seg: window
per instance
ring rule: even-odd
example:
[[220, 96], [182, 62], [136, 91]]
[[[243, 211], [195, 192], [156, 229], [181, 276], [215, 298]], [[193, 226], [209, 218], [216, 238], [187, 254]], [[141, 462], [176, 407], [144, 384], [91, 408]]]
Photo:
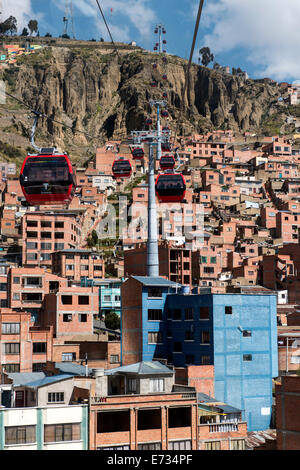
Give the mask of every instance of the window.
[[202, 355], [201, 358], [201, 365], [210, 365], [210, 356], [204, 355]]
[[29, 261], [33, 261], [37, 260], [37, 254], [35, 253], [27, 253], [27, 260]]
[[29, 220], [27, 220], [27, 227], [37, 227], [37, 221]]
[[79, 314], [79, 322], [87, 322], [87, 314]]
[[148, 297], [153, 298], [151, 297], [158, 298], [162, 298], [162, 289], [158, 287], [149, 287], [148, 290]]
[[64, 401], [64, 392], [49, 392], [48, 395], [48, 403], [63, 403]]
[[51, 228], [52, 226], [52, 222], [50, 221], [41, 221], [41, 227], [45, 227], [44, 228], [46, 227]]
[[72, 320], [72, 314], [70, 313], [66, 313], [68, 314], [63, 314], [63, 322], [71, 322]]
[[183, 440], [181, 441], [169, 441], [168, 444], [168, 450], [175, 450], [173, 451], [180, 450], [190, 450], [192, 449], [191, 444], [191, 440]]
[[61, 297], [61, 301], [63, 305], [72, 305], [72, 295], [62, 295]]
[[5, 427], [5, 445], [20, 444], [32, 443], [36, 442], [36, 426], [13, 426], [11, 427]]
[[185, 341], [193, 341], [194, 339], [194, 335], [193, 331], [189, 330], [186, 330], [185, 333]]
[[34, 343], [33, 344], [33, 353], [46, 353], [47, 351], [47, 343], [45, 342], [36, 342]]
[[210, 274], [214, 273], [214, 268], [212, 267], [204, 267], [204, 273]]
[[160, 309], [148, 309], [148, 320], [151, 321], [161, 321], [162, 319], [162, 310]]
[[182, 319], [181, 316], [181, 309], [173, 309], [172, 312], [172, 316], [173, 320], [177, 321]]
[[252, 355], [250, 354], [244, 354], [243, 357], [243, 361], [252, 361]]
[[16, 363], [15, 364], [11, 363], [9, 364], [4, 364], [3, 366], [4, 370], [8, 373], [13, 373], [20, 372], [20, 364]]
[[203, 307], [200, 307], [200, 320], [208, 320], [209, 318], [209, 307], [205, 306], [201, 306]]
[[2, 334], [19, 334], [20, 332], [20, 323], [2, 323]]
[[13, 283], [16, 284], [20, 284], [20, 277], [13, 277]]
[[210, 442], [205, 442], [205, 450], [220, 450], [221, 446], [220, 448], [220, 441], [208, 441]]
[[79, 295], [78, 300], [79, 305], [89, 305], [89, 296], [80, 296]]
[[55, 243], [54, 245], [54, 249], [57, 250], [63, 250], [64, 248], [64, 243]]
[[245, 450], [245, 440], [243, 439], [232, 439], [230, 442], [230, 449], [233, 450]]
[[161, 450], [161, 443], [159, 442], [155, 443], [150, 443], [138, 444], [138, 450]]
[[37, 245], [39, 245], [35, 242], [28, 242], [26, 243], [27, 249], [37, 249]]
[[47, 364], [45, 363], [33, 363], [32, 366], [32, 371], [35, 372], [39, 372], [43, 371], [44, 367]]
[[19, 354], [20, 352], [20, 343], [4, 343], [4, 350], [5, 354]]
[[55, 224], [55, 228], [64, 228], [64, 222], [56, 221]]
[[110, 363], [112, 364], [121, 362], [119, 360], [119, 355], [110, 355]]
[[212, 257], [211, 256], [210, 261], [212, 264], [216, 264], [216, 257]]
[[41, 238], [48, 238], [48, 239], [52, 238], [52, 232], [41, 232]]
[[161, 343], [162, 341], [162, 339], [161, 332], [148, 332], [148, 343], [150, 344]]
[[130, 379], [130, 377], [127, 381], [127, 386], [129, 394], [130, 393], [136, 393], [137, 389], [137, 380], [135, 379]]
[[185, 308], [184, 311], [185, 316], [185, 320], [193, 320], [193, 308], [191, 307], [187, 308]]
[[41, 245], [41, 250], [51, 250], [52, 248], [52, 243], [48, 243], [42, 242]]
[[182, 352], [182, 343], [180, 342], [174, 342], [173, 345], [173, 351], [174, 353], [178, 353]]
[[252, 335], [252, 334], [251, 330], [243, 330], [243, 337], [251, 337]]
[[64, 424], [44, 425], [44, 442], [51, 442], [72, 441], [77, 441], [81, 439], [81, 430], [80, 432], [81, 427], [80, 423], [72, 423], [68, 424]]
[[65, 362], [69, 362], [75, 360], [76, 360], [76, 353], [70, 352], [66, 352], [68, 353], [62, 353], [62, 361]]
[[106, 302], [110, 302], [111, 300], [111, 296], [109, 295], [104, 295], [104, 301]]
[[232, 314], [232, 306], [225, 306], [225, 314]]
[[201, 344], [210, 344], [210, 332], [207, 330], [203, 330], [201, 333]]
[[156, 378], [154, 379], [150, 379], [150, 391], [151, 393], [155, 393], [164, 392], [164, 379], [162, 378]]
[[64, 232], [56, 232], [55, 235], [55, 239], [63, 239], [64, 237]]
[[81, 271], [87, 271], [89, 268], [89, 266], [87, 265], [83, 265], [80, 267]]
[[185, 364], [186, 363], [188, 365], [194, 364], [194, 355], [192, 354], [186, 354]]

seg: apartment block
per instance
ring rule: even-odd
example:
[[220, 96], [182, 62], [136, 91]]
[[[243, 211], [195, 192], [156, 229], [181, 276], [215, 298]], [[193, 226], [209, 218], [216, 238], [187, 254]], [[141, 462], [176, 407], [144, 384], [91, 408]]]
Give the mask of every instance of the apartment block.
[[57, 290], [56, 292], [45, 295], [42, 317], [41, 321], [43, 326], [52, 325], [54, 329], [54, 336], [57, 342], [64, 342], [66, 336], [69, 340], [72, 336], [89, 335], [93, 335], [93, 324], [94, 316], [99, 316], [99, 297], [98, 290], [92, 287], [88, 288], [75, 286], [77, 287], [64, 287]]
[[300, 377], [297, 375], [281, 376], [281, 384], [276, 384], [275, 388], [276, 404], [276, 419], [277, 441], [277, 450], [298, 450], [300, 445], [300, 419], [299, 412], [300, 390]]
[[178, 367], [189, 365], [214, 365], [214, 389], [216, 398], [245, 411], [245, 417], [250, 430], [268, 429], [271, 419], [272, 399], [271, 390], [272, 378], [278, 376], [277, 341], [276, 295], [272, 293], [253, 294], [249, 291], [233, 294], [223, 294], [189, 295], [176, 294], [176, 286], [164, 284], [166, 281], [160, 278], [145, 278], [133, 276], [122, 284], [122, 363], [127, 364], [137, 360], [149, 360], [161, 358]]
[[51, 253], [55, 251], [60, 251], [66, 249], [72, 249], [79, 248], [81, 240], [81, 228], [80, 217], [77, 213], [43, 212], [26, 212], [22, 219], [22, 235], [23, 239], [22, 260], [23, 266], [38, 266], [50, 268], [52, 264]]
[[52, 271], [53, 273], [73, 281], [79, 282], [85, 278], [101, 279], [105, 277], [105, 262], [103, 258], [100, 254], [90, 250], [72, 249], [67, 249], [52, 253]]

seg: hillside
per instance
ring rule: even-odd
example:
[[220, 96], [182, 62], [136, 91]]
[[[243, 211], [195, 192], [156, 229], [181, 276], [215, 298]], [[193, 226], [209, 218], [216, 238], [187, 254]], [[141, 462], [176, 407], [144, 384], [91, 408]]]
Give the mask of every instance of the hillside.
[[[149, 52], [141, 50], [125, 51], [118, 58], [115, 52], [104, 53], [92, 44], [83, 48], [73, 44], [68, 47], [49, 46], [34, 54], [19, 57], [16, 64], [2, 70], [2, 79], [7, 83], [7, 90], [43, 113], [72, 127], [73, 131], [65, 126], [44, 119], [40, 121], [35, 141], [40, 145], [56, 145], [69, 152], [78, 164], [82, 164], [95, 153], [95, 148], [109, 138], [125, 138], [130, 131], [143, 129], [145, 120], [151, 111], [148, 100], [152, 98], [161, 99], [163, 86], [168, 89], [169, 126], [174, 132], [180, 115], [182, 90], [184, 86], [185, 68], [187, 61], [175, 56], [168, 56], [168, 65], [162, 64], [162, 58]], [[280, 92], [278, 86], [243, 79], [196, 65], [191, 66], [190, 87], [184, 98], [184, 112], [178, 132], [187, 134], [193, 132], [200, 133], [217, 128], [223, 129], [230, 128], [236, 132], [273, 133], [285, 130], [283, 126], [285, 117], [288, 113], [284, 106], [278, 103]], [[17, 163], [22, 160], [22, 154], [30, 148], [29, 138], [32, 122], [32, 115], [18, 103], [9, 99], [5, 105], [0, 105], [0, 156], [11, 159], [11, 149], [16, 148]], [[159, 88], [150, 88], [151, 79], [159, 80]], [[83, 131], [97, 138], [92, 138], [75, 131]], [[162, 71], [166, 71], [167, 81], [162, 80]], [[153, 61], [158, 64], [157, 70], [153, 70]], [[10, 147], [8, 153], [5, 149], [7, 143]]]

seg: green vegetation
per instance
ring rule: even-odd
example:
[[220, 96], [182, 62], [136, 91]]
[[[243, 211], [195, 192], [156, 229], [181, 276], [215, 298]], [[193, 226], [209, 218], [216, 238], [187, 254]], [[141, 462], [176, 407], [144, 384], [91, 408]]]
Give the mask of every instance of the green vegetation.
[[19, 148], [17, 148], [0, 140], [0, 155], [4, 160], [8, 161], [12, 160], [17, 164], [23, 161], [26, 155], [24, 151]]
[[105, 324], [106, 328], [114, 330], [119, 330], [120, 328], [120, 318], [116, 313], [112, 312], [109, 313], [105, 315]]
[[10, 68], [5, 69], [3, 73], [3, 79], [8, 85], [11, 91], [15, 91], [18, 74], [18, 68], [14, 67], [10, 67]]
[[18, 56], [17, 59], [17, 65], [19, 65], [26, 64], [26, 65], [35, 67], [37, 66], [40, 68], [46, 69], [50, 64], [50, 60], [52, 56], [52, 52], [50, 47], [46, 47], [42, 49], [40, 49], [31, 54]]
[[260, 126], [262, 134], [267, 136], [278, 135], [280, 134], [280, 130], [282, 126], [283, 124], [284, 126], [284, 117], [282, 116], [282, 112], [277, 112], [271, 115], [267, 112], [262, 116], [261, 122], [261, 126]]

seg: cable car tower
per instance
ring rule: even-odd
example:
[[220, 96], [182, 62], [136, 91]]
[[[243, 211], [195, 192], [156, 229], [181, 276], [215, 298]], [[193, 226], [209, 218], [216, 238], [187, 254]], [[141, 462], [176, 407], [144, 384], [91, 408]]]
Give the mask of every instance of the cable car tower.
[[163, 51], [163, 44], [165, 44], [164, 40], [162, 38], [162, 34], [166, 34], [166, 32], [165, 28], [163, 24], [157, 24], [154, 31], [155, 34], [158, 34], [158, 42], [156, 43], [156, 47], [158, 47], [158, 48], [157, 52], [162, 53]]
[[68, 33], [68, 29], [69, 21], [71, 24], [72, 35], [73, 39], [76, 39], [75, 36], [74, 22], [73, 9], [73, 1], [71, 0], [65, 0], [65, 15], [63, 18], [64, 28], [63, 35], [67, 35]]

